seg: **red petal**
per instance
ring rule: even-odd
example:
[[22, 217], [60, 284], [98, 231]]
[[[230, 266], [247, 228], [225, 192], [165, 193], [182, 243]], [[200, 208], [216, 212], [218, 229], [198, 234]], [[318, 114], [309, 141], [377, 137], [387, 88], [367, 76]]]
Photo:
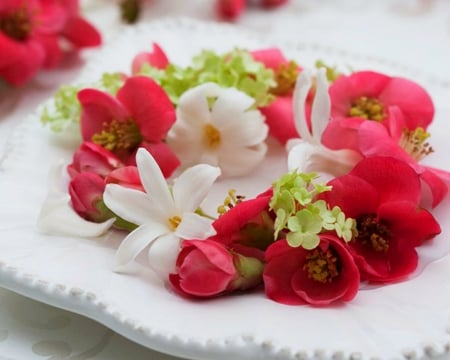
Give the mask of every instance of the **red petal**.
[[327, 147], [333, 150], [349, 149], [359, 151], [359, 134], [358, 130], [360, 126], [365, 120], [358, 118], [342, 118], [336, 119], [330, 121], [325, 129], [324, 133], [323, 131], [321, 142]]
[[154, 80], [144, 76], [135, 76], [127, 79], [119, 91], [117, 97], [128, 110], [138, 126], [141, 134], [146, 142], [159, 142], [164, 140], [168, 131], [175, 121], [176, 117], [174, 107], [166, 93]]
[[151, 52], [143, 52], [139, 54], [133, 59], [132, 64], [132, 73], [135, 74], [139, 72], [144, 64], [148, 64], [153, 67], [161, 69], [165, 69], [169, 63], [169, 61], [166, 55], [162, 49], [155, 43], [151, 46], [153, 47]]
[[[445, 197], [447, 195], [448, 191], [449, 174], [442, 170], [429, 168], [427, 167], [423, 167], [424, 171], [420, 174], [420, 178], [426, 183], [431, 191], [433, 197], [432, 206], [433, 207], [437, 206]], [[447, 180], [447, 184], [443, 179], [443, 178]]]
[[217, 0], [217, 10], [219, 15], [223, 17], [231, 20], [236, 18], [239, 17], [246, 7], [245, 0]]
[[269, 106], [260, 108], [261, 113], [266, 117], [266, 122], [269, 127], [269, 134], [276, 139], [283, 145], [290, 139], [299, 137], [294, 122], [294, 118], [292, 110], [292, 96], [281, 97], [281, 96], [275, 99]]
[[79, 47], [86, 47], [97, 46], [102, 43], [101, 35], [94, 26], [81, 17], [75, 16], [70, 18], [66, 24], [62, 35], [70, 41], [74, 46]]
[[255, 61], [263, 63], [265, 67], [269, 68], [273, 70], [277, 70], [280, 65], [285, 64], [289, 62], [278, 48], [269, 48], [267, 49], [263, 49], [259, 50], [251, 51], [251, 54]]
[[60, 48], [59, 43], [58, 37], [55, 35], [37, 35], [36, 38], [44, 49], [45, 53], [45, 60], [43, 66], [45, 68], [53, 68], [57, 66], [61, 61], [63, 54]]

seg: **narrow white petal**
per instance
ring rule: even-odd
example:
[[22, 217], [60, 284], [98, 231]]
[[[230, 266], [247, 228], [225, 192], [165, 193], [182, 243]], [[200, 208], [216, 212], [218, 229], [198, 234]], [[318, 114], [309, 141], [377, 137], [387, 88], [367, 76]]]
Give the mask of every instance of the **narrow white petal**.
[[310, 170], [311, 164], [311, 160], [314, 154], [320, 151], [320, 148], [317, 146], [301, 140], [293, 147], [292, 147], [288, 154], [288, 167], [289, 171], [297, 169], [301, 172], [306, 172]]
[[264, 141], [268, 135], [268, 127], [265, 123], [265, 118], [257, 109], [240, 114], [239, 122], [232, 125], [230, 124], [221, 129], [222, 140], [228, 144], [226, 145], [232, 144], [239, 147], [256, 145]]
[[175, 232], [176, 235], [183, 239], [195, 239], [202, 240], [207, 238], [216, 234], [216, 232], [212, 225], [212, 221], [211, 220], [194, 213], [184, 213], [182, 216], [182, 220]]
[[325, 69], [321, 68], [318, 73], [316, 79], [316, 90], [315, 95], [312, 106], [311, 119], [313, 141], [317, 144], [321, 143], [322, 134], [327, 126], [330, 118], [331, 108], [331, 102], [330, 97], [328, 91], [328, 82], [326, 76]]
[[159, 220], [163, 219], [165, 216], [160, 207], [145, 193], [138, 190], [128, 188], [115, 184], [108, 184], [105, 189], [103, 199], [108, 208], [112, 210], [116, 214], [126, 220], [138, 225], [141, 225], [147, 222], [151, 218], [155, 218]]
[[139, 227], [129, 234], [122, 242], [116, 252], [116, 271], [119, 272], [123, 270], [126, 265], [133, 261], [139, 253], [156, 239], [162, 235], [166, 234], [168, 231], [167, 227], [156, 222], [143, 225]]
[[241, 176], [247, 174], [255, 168], [264, 158], [267, 152], [267, 146], [264, 142], [256, 146], [240, 148], [224, 147], [221, 151], [219, 161], [220, 167], [224, 176]]
[[293, 109], [295, 124], [298, 133], [301, 138], [307, 142], [311, 142], [312, 140], [311, 134], [308, 125], [305, 113], [305, 104], [311, 84], [311, 73], [305, 69], [300, 74], [297, 79], [295, 89], [293, 95]]
[[249, 109], [254, 104], [255, 100], [245, 93], [234, 88], [228, 88], [226, 89], [222, 89], [212, 109], [212, 123], [220, 129], [231, 122], [239, 122], [240, 115]]
[[185, 170], [174, 182], [172, 190], [176, 208], [184, 211], [191, 212], [195, 211], [200, 204], [205, 198], [217, 178], [221, 173], [220, 168], [204, 164], [199, 164]]
[[173, 201], [166, 181], [161, 172], [160, 168], [154, 159], [148, 151], [142, 148], [140, 148], [137, 153], [136, 157], [136, 161], [141, 181], [145, 190], [151, 197], [154, 203], [158, 205], [160, 208], [165, 209], [170, 212], [173, 207]]
[[180, 248], [180, 238], [173, 233], [169, 233], [160, 237], [153, 242], [150, 247], [148, 251], [148, 258], [150, 267], [162, 280], [167, 281], [168, 274], [175, 272], [176, 266], [176, 261]]

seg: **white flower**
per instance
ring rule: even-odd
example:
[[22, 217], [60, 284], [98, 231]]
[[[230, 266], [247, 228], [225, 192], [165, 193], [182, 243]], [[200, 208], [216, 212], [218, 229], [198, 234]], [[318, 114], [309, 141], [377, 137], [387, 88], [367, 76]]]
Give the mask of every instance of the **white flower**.
[[52, 235], [57, 235], [81, 237], [97, 237], [102, 235], [107, 232], [114, 222], [116, 218], [113, 218], [101, 223], [96, 223], [86, 220], [77, 214], [71, 205], [71, 201], [70, 196], [67, 191], [67, 181], [64, 181], [63, 170], [63, 163], [51, 168], [49, 175], [49, 188], [48, 193], [40, 212], [37, 222], [37, 227], [41, 232]]
[[295, 123], [300, 139], [293, 139], [288, 142], [287, 147], [289, 151], [288, 158], [288, 166], [289, 170], [299, 169], [302, 172], [321, 172], [336, 176], [346, 174], [360, 159], [360, 155], [351, 150], [331, 150], [322, 145], [321, 141], [322, 135], [330, 119], [331, 103], [328, 91], [328, 85], [324, 68], [320, 68], [316, 78], [316, 90], [311, 113], [311, 132], [309, 129], [305, 113], [305, 104], [308, 93], [311, 87], [311, 74], [305, 70], [300, 74], [297, 80], [293, 96], [293, 110]]
[[158, 165], [153, 158], [145, 149], [141, 148], [137, 151], [136, 160], [141, 181], [146, 193], [114, 184], [107, 185], [104, 195], [104, 203], [117, 215], [139, 226], [123, 240], [116, 253], [117, 271], [123, 270], [125, 265], [133, 261], [135, 257], [149, 245], [148, 255], [150, 267], [163, 278], [175, 270], [175, 264], [180, 246], [180, 239], [205, 239], [215, 234], [210, 220], [195, 213], [197, 208], [206, 196], [220, 172], [218, 168], [203, 164], [189, 168], [176, 179], [170, 191]]
[[268, 134], [268, 129], [263, 115], [257, 110], [249, 110], [254, 103], [254, 99], [242, 92], [234, 88], [222, 88], [214, 83], [207, 83], [186, 91], [181, 97], [177, 110], [177, 120], [168, 135], [168, 143], [180, 159], [184, 166], [190, 166], [199, 163], [204, 163], [220, 167], [224, 176], [238, 176], [247, 173], [263, 160], [267, 150], [267, 146], [264, 142]]

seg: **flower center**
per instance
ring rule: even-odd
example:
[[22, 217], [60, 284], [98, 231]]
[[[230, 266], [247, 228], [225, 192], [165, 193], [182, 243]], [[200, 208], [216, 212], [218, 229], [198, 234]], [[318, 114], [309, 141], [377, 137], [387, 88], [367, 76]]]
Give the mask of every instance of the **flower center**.
[[220, 132], [217, 128], [210, 124], [206, 124], [204, 127], [204, 132], [203, 136], [204, 142], [207, 148], [211, 149], [215, 149], [220, 145], [221, 141], [221, 134]]
[[168, 219], [169, 224], [172, 230], [175, 231], [179, 225], [181, 223], [182, 219], [181, 217], [176, 215], [177, 216], [172, 216], [172, 217]]
[[377, 252], [387, 252], [389, 248], [389, 242], [390, 232], [387, 226], [381, 222], [377, 220], [374, 215], [363, 215], [357, 222], [357, 227], [358, 235], [357, 239], [361, 241], [365, 246], [369, 246]]
[[333, 281], [339, 274], [339, 262], [335, 252], [331, 249], [324, 251], [320, 248], [316, 248], [306, 256], [306, 261], [302, 269], [307, 272], [309, 278], [321, 283], [329, 283]]
[[273, 88], [270, 89], [270, 91], [273, 95], [280, 96], [287, 95], [291, 94], [295, 86], [296, 81], [298, 76], [298, 66], [296, 62], [291, 61], [287, 64], [281, 64], [276, 70], [274, 75], [275, 79], [277, 85]]
[[409, 154], [416, 160], [418, 161], [422, 159], [434, 151], [430, 144], [426, 140], [430, 137], [430, 133], [424, 131], [424, 128], [419, 127], [414, 130], [404, 129], [401, 137], [399, 141], [399, 145]]
[[368, 120], [381, 121], [385, 119], [386, 115], [383, 104], [377, 99], [363, 96], [356, 100], [352, 101], [348, 114], [351, 117], [358, 117], [363, 118]]
[[138, 146], [142, 142], [142, 137], [136, 124], [133, 120], [130, 119], [125, 121], [120, 121], [114, 120], [108, 123], [107, 122], [103, 123], [103, 128], [101, 132], [97, 133], [92, 136], [92, 141], [97, 144], [111, 151], [132, 149]]
[[32, 29], [32, 22], [30, 16], [24, 4], [21, 7], [7, 14], [0, 15], [0, 31], [7, 35], [9, 37], [16, 40], [21, 41], [26, 40]]

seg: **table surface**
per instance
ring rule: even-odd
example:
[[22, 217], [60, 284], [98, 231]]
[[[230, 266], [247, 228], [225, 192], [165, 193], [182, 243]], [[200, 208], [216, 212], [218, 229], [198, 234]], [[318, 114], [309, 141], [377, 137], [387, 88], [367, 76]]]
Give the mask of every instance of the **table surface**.
[[[449, 107], [450, 89], [450, 0], [384, 0], [380, 1], [358, 0], [291, 0], [286, 6], [266, 12], [255, 6], [250, 7], [235, 24], [271, 36], [279, 37], [289, 41], [308, 41], [324, 45], [331, 44], [336, 47], [367, 56], [379, 57], [417, 69], [426, 69], [426, 73], [439, 80], [443, 90], [434, 101], [445, 107]], [[0, 360], [23, 359], [86, 359], [107, 360], [132, 359], [175, 360], [176, 358], [155, 352], [137, 345], [90, 319], [28, 299], [0, 288]], [[8, 148], [7, 139], [23, 117], [54, 92], [60, 84], [70, 81], [77, 76], [85, 63], [98, 50], [92, 50], [77, 58], [64, 62], [63, 69], [39, 75], [35, 81], [20, 89], [0, 88], [0, 158]], [[147, 1], [140, 22], [168, 16], [185, 16], [203, 20], [220, 21], [214, 14], [214, 0], [155, 0]], [[103, 33], [106, 41], [110, 41], [127, 26], [120, 22], [116, 0], [80, 0], [83, 12]]]

